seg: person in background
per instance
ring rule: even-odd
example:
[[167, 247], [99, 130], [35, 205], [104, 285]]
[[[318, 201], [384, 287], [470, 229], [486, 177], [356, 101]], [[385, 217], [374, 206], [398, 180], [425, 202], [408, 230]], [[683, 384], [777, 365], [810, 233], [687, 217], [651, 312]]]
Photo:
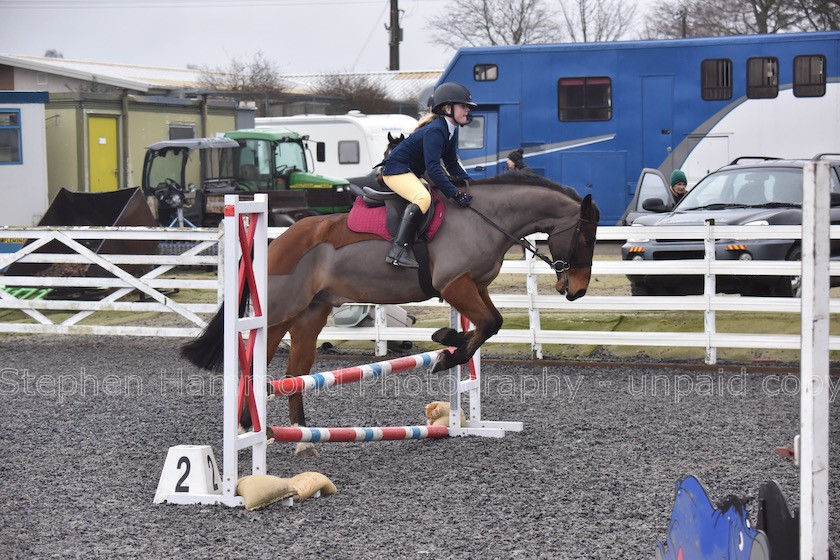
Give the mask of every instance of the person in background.
[[385, 262], [401, 267], [419, 268], [410, 248], [422, 216], [431, 207], [431, 195], [419, 178], [427, 173], [437, 189], [445, 196], [452, 199], [461, 207], [469, 207], [472, 199], [471, 195], [459, 189], [456, 185], [467, 186], [468, 175], [457, 160], [458, 128], [467, 124], [470, 109], [476, 106], [467, 88], [455, 82], [447, 82], [437, 87], [433, 96], [433, 111], [421, 120], [414, 132], [394, 148], [385, 160], [382, 170], [382, 179], [387, 186], [409, 202], [406, 208], [396, 236]]
[[686, 194], [687, 180], [685, 173], [679, 169], [675, 169], [670, 176], [670, 190], [674, 199], [675, 204], [679, 202]]
[[529, 167], [524, 161], [524, 148], [520, 148], [510, 152], [507, 157], [507, 161], [508, 171], [521, 170], [529, 169]]

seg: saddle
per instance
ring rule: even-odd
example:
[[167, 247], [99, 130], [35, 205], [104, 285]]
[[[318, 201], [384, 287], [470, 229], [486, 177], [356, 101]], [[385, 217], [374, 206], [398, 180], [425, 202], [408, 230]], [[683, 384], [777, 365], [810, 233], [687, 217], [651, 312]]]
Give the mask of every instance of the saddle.
[[[347, 219], [347, 228], [358, 233], [374, 233], [389, 242], [395, 237], [408, 202], [384, 184], [380, 175], [373, 187], [369, 186], [359, 187], [351, 183], [351, 192], [356, 195], [356, 199]], [[432, 205], [423, 217], [412, 243], [413, 250], [419, 264], [418, 279], [421, 288], [428, 297], [441, 297], [432, 284], [430, 263], [427, 242], [431, 241], [442, 222], [444, 214], [444, 205], [436, 191], [431, 191]]]
[[[370, 186], [361, 187], [351, 183], [350, 190], [357, 197], [348, 219], [348, 226], [352, 231], [359, 232], [375, 233], [389, 241], [396, 236], [403, 215], [408, 202], [388, 187], [378, 175], [377, 181]], [[432, 196], [432, 206], [424, 216], [418, 227], [416, 235], [418, 239], [424, 236], [428, 241], [432, 239], [443, 218], [444, 211], [442, 201], [435, 191], [430, 191]], [[384, 212], [384, 232], [380, 226]]]

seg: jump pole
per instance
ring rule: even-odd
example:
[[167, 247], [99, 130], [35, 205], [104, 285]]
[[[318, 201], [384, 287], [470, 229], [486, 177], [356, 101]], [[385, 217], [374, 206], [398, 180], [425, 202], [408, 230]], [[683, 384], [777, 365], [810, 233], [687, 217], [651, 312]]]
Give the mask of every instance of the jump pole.
[[[355, 427], [290, 427], [270, 426], [269, 433], [278, 442], [375, 441], [413, 439], [426, 439], [472, 435], [488, 437], [503, 437], [507, 431], [522, 431], [522, 422], [496, 422], [481, 420], [480, 391], [480, 365], [477, 352], [470, 364], [470, 380], [462, 379], [461, 368], [451, 368], [448, 372], [450, 383], [450, 417], [448, 426]], [[309, 392], [351, 382], [358, 382], [408, 370], [430, 367], [436, 362], [440, 350], [358, 366], [269, 381], [276, 396], [285, 396]], [[465, 394], [469, 397], [470, 413], [466, 426], [461, 427], [460, 416], [462, 398]], [[469, 322], [462, 322], [455, 311], [455, 323], [468, 330]]]

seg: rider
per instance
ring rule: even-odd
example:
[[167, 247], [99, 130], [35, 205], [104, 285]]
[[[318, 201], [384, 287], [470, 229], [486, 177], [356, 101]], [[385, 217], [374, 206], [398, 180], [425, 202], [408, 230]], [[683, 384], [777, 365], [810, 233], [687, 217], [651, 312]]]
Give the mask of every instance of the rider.
[[431, 113], [422, 119], [413, 133], [393, 149], [384, 162], [382, 173], [385, 184], [409, 202], [390, 250], [385, 261], [399, 267], [417, 268], [418, 264], [412, 255], [410, 244], [413, 240], [422, 215], [428, 211], [431, 205], [431, 196], [419, 178], [426, 172], [433, 183], [447, 198], [452, 198], [462, 207], [469, 207], [472, 196], [460, 190], [453, 183], [466, 186], [468, 176], [457, 160], [458, 127], [467, 125], [469, 110], [476, 106], [467, 88], [455, 82], [447, 82], [437, 87], [433, 96], [433, 105]]

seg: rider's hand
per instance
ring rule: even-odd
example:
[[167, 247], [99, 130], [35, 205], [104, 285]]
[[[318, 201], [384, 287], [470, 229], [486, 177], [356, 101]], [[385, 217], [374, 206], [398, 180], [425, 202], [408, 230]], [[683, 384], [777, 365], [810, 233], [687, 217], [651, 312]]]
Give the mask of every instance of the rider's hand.
[[460, 190], [459, 189], [453, 197], [453, 198], [461, 207], [465, 208], [470, 206], [473, 197], [470, 195]]
[[450, 177], [450, 181], [451, 181], [453, 185], [460, 187], [469, 187], [468, 179], [469, 177], [460, 176], [458, 177]]

